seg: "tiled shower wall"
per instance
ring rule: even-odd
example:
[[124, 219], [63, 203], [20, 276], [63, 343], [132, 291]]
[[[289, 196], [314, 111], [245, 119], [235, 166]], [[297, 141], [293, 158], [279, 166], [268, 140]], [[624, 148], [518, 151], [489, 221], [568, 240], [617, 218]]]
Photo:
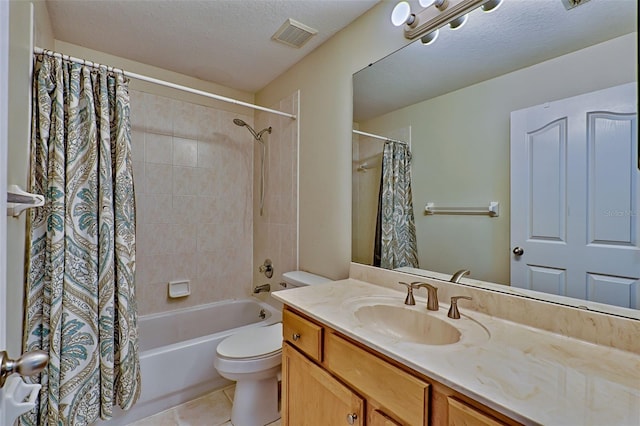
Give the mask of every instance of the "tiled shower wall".
[[[227, 299], [247, 297], [251, 288], [252, 270], [253, 199], [254, 149], [253, 139], [247, 129], [233, 125], [232, 118], [239, 118], [252, 125], [253, 117], [137, 91], [131, 91], [131, 110], [132, 138], [137, 215], [137, 266], [136, 275], [138, 306], [140, 315], [165, 311]], [[190, 280], [191, 296], [171, 300], [168, 295], [168, 282], [175, 280]]]
[[[260, 147], [256, 143], [254, 149], [254, 273], [254, 285], [269, 283], [272, 290], [281, 290], [282, 273], [298, 269], [298, 122], [289, 118], [262, 112], [256, 113], [256, 132], [270, 126], [274, 129], [271, 134], [264, 134], [267, 150], [265, 162], [265, 197], [263, 215], [260, 216], [259, 200], [260, 196]], [[268, 107], [293, 114], [298, 114], [299, 91]], [[274, 267], [274, 275], [270, 280], [257, 269], [268, 258], [272, 260]]]

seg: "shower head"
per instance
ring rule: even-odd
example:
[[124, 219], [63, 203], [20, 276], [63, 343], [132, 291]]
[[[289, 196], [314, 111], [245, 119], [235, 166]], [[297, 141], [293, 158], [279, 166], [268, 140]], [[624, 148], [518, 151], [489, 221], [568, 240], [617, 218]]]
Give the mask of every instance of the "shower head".
[[260, 186], [260, 217], [263, 213], [265, 186], [265, 165], [266, 145], [262, 139], [262, 135], [266, 132], [271, 133], [272, 131], [272, 127], [265, 128], [256, 134], [255, 130], [244, 121], [234, 117], [233, 122], [234, 124], [241, 127], [246, 127], [254, 137], [257, 142], [261, 145], [261, 163]]
[[272, 130], [272, 129], [271, 125], [270, 127], [264, 129], [259, 132], [258, 133], [257, 138], [261, 140], [262, 135], [265, 131], [266, 132], [270, 134], [271, 134]]
[[269, 127], [264, 129], [257, 133], [256, 134], [255, 130], [244, 121], [240, 119], [236, 118], [234, 120], [233, 118], [233, 123], [241, 127], [247, 127], [247, 128], [257, 141], [261, 142], [262, 144], [262, 136], [264, 132], [272, 133], [272, 127]]

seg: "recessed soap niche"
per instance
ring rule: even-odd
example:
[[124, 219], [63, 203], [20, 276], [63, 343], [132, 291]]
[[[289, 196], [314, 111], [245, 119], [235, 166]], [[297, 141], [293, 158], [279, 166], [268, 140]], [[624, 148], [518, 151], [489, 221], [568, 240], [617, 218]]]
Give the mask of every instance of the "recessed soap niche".
[[190, 280], [175, 280], [177, 281], [172, 281], [168, 283], [168, 292], [169, 298], [181, 298], [190, 295]]

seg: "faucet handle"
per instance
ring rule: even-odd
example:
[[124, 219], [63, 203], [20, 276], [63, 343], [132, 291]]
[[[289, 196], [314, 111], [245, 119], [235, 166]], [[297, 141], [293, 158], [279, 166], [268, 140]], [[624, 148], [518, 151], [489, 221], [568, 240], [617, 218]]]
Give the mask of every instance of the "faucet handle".
[[448, 317], [454, 319], [458, 319], [460, 318], [460, 314], [457, 305], [458, 298], [459, 299], [473, 300], [472, 297], [464, 296], [454, 296], [452, 297], [451, 298], [451, 303], [450, 308], [448, 312]]
[[413, 291], [416, 287], [414, 282], [410, 284], [405, 282], [398, 282], [398, 283], [407, 287], [407, 295], [404, 302], [405, 305], [415, 305], [415, 301], [413, 293]]

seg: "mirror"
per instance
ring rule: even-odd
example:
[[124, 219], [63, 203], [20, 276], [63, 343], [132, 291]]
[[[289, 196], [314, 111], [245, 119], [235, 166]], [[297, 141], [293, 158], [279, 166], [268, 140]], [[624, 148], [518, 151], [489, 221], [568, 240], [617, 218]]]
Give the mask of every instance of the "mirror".
[[[412, 190], [420, 269], [411, 272], [446, 280], [458, 269], [469, 269], [471, 274], [461, 282], [493, 289], [639, 319], [640, 311], [633, 309], [526, 290], [511, 282], [512, 243], [511, 239], [510, 130], [510, 112], [637, 81], [637, 1], [619, 0], [613, 9], [610, 2], [593, 0], [566, 11], [562, 0], [506, 1], [493, 13], [471, 12], [465, 27], [455, 31], [442, 27], [437, 41], [425, 47], [418, 40], [353, 75], [354, 130], [410, 142], [412, 154]], [[357, 134], [353, 137], [353, 159], [352, 260], [357, 263], [372, 264], [383, 141]], [[499, 216], [477, 215], [425, 215], [425, 204], [457, 206], [488, 206], [490, 201], [500, 202]], [[640, 304], [640, 285], [636, 276], [631, 296]], [[640, 230], [634, 229], [634, 243], [637, 250]], [[626, 216], [638, 217], [637, 205]]]

